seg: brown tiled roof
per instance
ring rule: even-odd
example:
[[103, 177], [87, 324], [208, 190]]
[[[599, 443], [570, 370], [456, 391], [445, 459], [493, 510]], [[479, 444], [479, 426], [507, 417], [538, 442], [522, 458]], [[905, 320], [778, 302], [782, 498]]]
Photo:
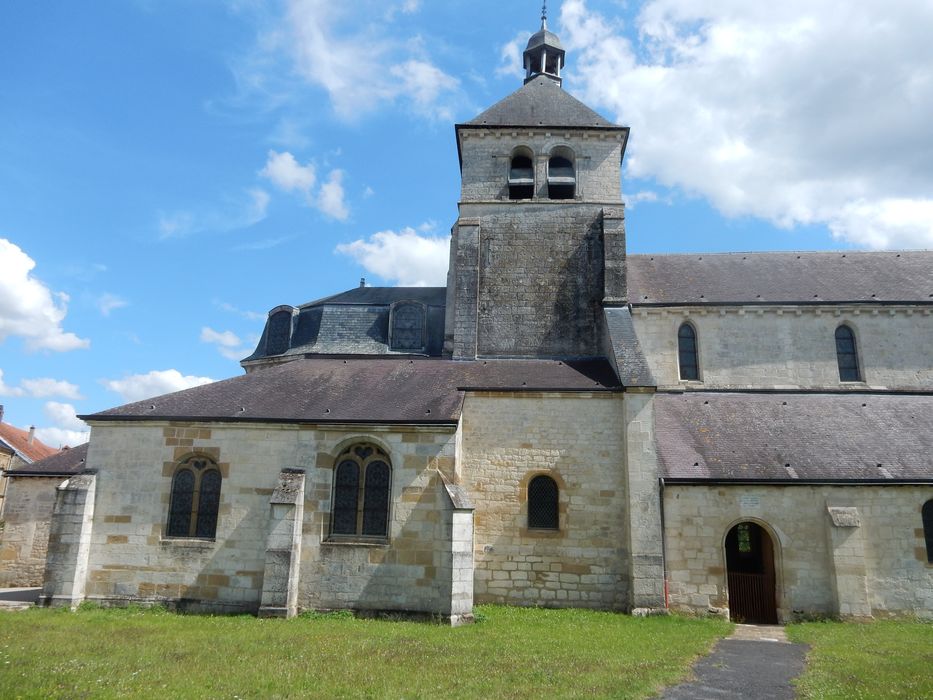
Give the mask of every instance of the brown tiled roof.
[[788, 482], [801, 481], [920, 481], [933, 483], [933, 395], [867, 394], [722, 393], [689, 392], [681, 394], [658, 393], [655, 398], [656, 442], [663, 475], [670, 480], [724, 481], [755, 480]]
[[790, 252], [694, 254], [631, 255], [627, 259], [627, 282], [630, 302], [634, 305], [689, 305], [727, 303], [836, 303], [840, 302], [877, 303], [890, 302], [933, 303], [933, 251], [905, 251], [901, 252]]
[[37, 438], [33, 437], [32, 441], [29, 440], [29, 431], [20, 429], [6, 423], [0, 422], [0, 442], [4, 443], [26, 460], [32, 462], [55, 454], [57, 450], [46, 445]]
[[84, 470], [85, 466], [88, 447], [88, 442], [73, 448], [66, 448], [50, 456], [15, 470], [11, 470], [9, 474], [13, 476], [64, 476], [77, 474]]
[[307, 358], [261, 369], [242, 376], [81, 417], [93, 421], [122, 420], [196, 420], [200, 421], [386, 423], [454, 423], [459, 419], [464, 389], [501, 390], [610, 391], [620, 388], [609, 362], [602, 360], [567, 361], [545, 360], [518, 360], [458, 361], [438, 359], [355, 359]]

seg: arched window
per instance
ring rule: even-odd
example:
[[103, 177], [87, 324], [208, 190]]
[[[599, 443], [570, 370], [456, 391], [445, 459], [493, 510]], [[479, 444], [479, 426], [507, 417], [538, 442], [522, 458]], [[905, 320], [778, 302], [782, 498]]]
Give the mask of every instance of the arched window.
[[547, 475], [540, 475], [535, 477], [529, 482], [527, 503], [528, 507], [528, 529], [544, 529], [555, 530], [559, 529], [559, 491], [556, 481]]
[[531, 199], [534, 194], [534, 171], [533, 154], [526, 149], [522, 148], [516, 150], [511, 157], [508, 182], [509, 186], [509, 199], [516, 200]]
[[550, 157], [548, 165], [548, 197], [555, 200], [568, 199], [573, 199], [576, 193], [576, 179], [573, 153], [569, 149], [561, 147], [555, 150]]
[[692, 325], [688, 323], [683, 323], [680, 327], [678, 333], [678, 352], [680, 380], [699, 380], [699, 374], [696, 332]]
[[847, 382], [854, 382], [861, 381], [861, 377], [858, 360], [855, 335], [852, 329], [846, 325], [840, 325], [835, 332], [836, 350], [840, 381]]
[[292, 312], [286, 309], [273, 313], [269, 319], [267, 326], [266, 355], [278, 355], [283, 353], [288, 350], [291, 336]]
[[410, 351], [423, 351], [425, 346], [425, 313], [424, 306], [415, 302], [399, 302], [392, 307], [390, 337], [390, 346], [391, 350]]
[[215, 463], [203, 456], [192, 456], [177, 466], [172, 482], [168, 522], [166, 532], [167, 537], [186, 537], [212, 539], [216, 533], [222, 477]]
[[928, 563], [933, 563], [933, 499], [926, 501], [922, 508], [922, 521], [926, 547], [927, 559]]
[[391, 489], [391, 466], [387, 455], [378, 447], [366, 444], [352, 446], [336, 460], [331, 531], [332, 535], [375, 537], [384, 538], [388, 536], [388, 520]]

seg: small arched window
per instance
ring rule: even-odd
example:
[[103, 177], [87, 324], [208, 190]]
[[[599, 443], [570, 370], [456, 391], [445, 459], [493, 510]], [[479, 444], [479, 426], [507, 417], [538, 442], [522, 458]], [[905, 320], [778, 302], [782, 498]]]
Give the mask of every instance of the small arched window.
[[933, 563], [933, 499], [926, 501], [922, 508], [922, 522], [926, 548], [927, 560], [929, 563]]
[[291, 337], [292, 312], [286, 309], [275, 312], [269, 319], [267, 326], [267, 330], [266, 351], [267, 355], [278, 355], [283, 353], [288, 350]]
[[526, 149], [522, 148], [513, 153], [510, 163], [508, 183], [509, 187], [509, 199], [514, 200], [532, 199], [534, 192], [534, 166], [532, 154]]
[[696, 332], [692, 325], [688, 323], [683, 323], [680, 327], [678, 333], [678, 352], [680, 380], [699, 380], [699, 371]]
[[391, 315], [390, 346], [391, 350], [410, 351], [423, 351], [425, 346], [425, 310], [422, 304], [414, 302], [399, 302], [393, 306]]
[[221, 473], [214, 462], [202, 456], [192, 456], [178, 465], [173, 477], [171, 491], [169, 513], [166, 536], [184, 538], [184, 537], [214, 539], [216, 532], [222, 478]]
[[548, 165], [548, 198], [558, 200], [573, 199], [576, 193], [576, 178], [573, 153], [569, 149], [559, 148], [552, 153]]
[[335, 471], [331, 534], [384, 538], [388, 536], [388, 520], [391, 489], [391, 467], [387, 454], [373, 445], [364, 444], [351, 447], [338, 458]]
[[857, 354], [856, 340], [854, 332], [848, 325], [840, 325], [835, 332], [836, 350], [840, 381], [845, 382], [854, 382], [861, 381], [861, 377]]
[[559, 490], [556, 481], [551, 477], [544, 475], [535, 476], [529, 483], [527, 503], [528, 507], [528, 529], [542, 529], [555, 530], [559, 529]]

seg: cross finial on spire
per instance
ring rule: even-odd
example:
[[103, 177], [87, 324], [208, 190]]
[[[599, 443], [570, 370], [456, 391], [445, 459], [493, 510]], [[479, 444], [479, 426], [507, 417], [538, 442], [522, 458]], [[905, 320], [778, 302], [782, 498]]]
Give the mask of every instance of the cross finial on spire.
[[543, 0], [541, 20], [542, 20], [542, 27], [541, 25], [542, 30], [547, 30], [546, 20], [547, 22], [547, 9], [546, 0]]

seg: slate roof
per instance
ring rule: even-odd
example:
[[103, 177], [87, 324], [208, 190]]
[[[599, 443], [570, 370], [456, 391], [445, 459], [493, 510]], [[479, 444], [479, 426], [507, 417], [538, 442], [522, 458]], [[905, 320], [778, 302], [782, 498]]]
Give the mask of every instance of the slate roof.
[[933, 483], [933, 395], [886, 395], [765, 393], [761, 394], [690, 392], [679, 394], [658, 393], [654, 402], [657, 447], [662, 473], [668, 481], [734, 481], [757, 480], [783, 482], [818, 481], [917, 481]]
[[296, 360], [264, 368], [230, 379], [111, 409], [81, 418], [93, 421], [122, 420], [187, 420], [208, 421], [350, 423], [454, 423], [459, 419], [464, 389], [501, 390], [612, 391], [620, 387], [610, 364], [604, 360], [568, 361], [542, 360], [518, 360], [458, 361], [437, 359], [361, 358], [350, 359], [314, 358]]
[[[248, 363], [270, 357], [285, 357], [308, 354], [327, 355], [372, 355], [421, 354], [438, 357], [443, 351], [446, 287], [358, 287], [353, 289], [310, 302], [297, 307], [297, 317], [292, 324], [288, 348], [282, 353], [271, 354], [266, 351], [269, 328], [268, 320], [255, 351], [241, 362]], [[423, 352], [409, 353], [394, 351], [389, 347], [389, 323], [392, 303], [406, 300], [419, 302], [425, 305], [426, 345]]]
[[32, 463], [27, 466], [8, 472], [10, 476], [69, 476], [82, 472], [85, 468], [88, 446], [88, 442], [80, 446], [72, 448], [66, 448], [50, 456]]
[[787, 252], [699, 254], [631, 255], [627, 259], [627, 279], [629, 299], [633, 305], [667, 305], [733, 303], [757, 303], [892, 302], [933, 303], [933, 251], [906, 251], [902, 252]]
[[542, 126], [572, 128], [593, 128], [627, 130], [627, 127], [621, 127], [610, 122], [562, 89], [553, 79], [543, 75], [536, 78], [492, 106], [470, 121], [465, 124], [457, 125], [458, 130], [463, 127], [535, 127]]
[[27, 462], [32, 462], [55, 454], [57, 450], [44, 444], [35, 435], [30, 443], [29, 436], [29, 431], [20, 429], [6, 423], [0, 422], [0, 443], [6, 446], [17, 454]]
[[649, 387], [657, 385], [640, 345], [629, 307], [604, 308], [608, 333], [616, 371], [624, 386]]

